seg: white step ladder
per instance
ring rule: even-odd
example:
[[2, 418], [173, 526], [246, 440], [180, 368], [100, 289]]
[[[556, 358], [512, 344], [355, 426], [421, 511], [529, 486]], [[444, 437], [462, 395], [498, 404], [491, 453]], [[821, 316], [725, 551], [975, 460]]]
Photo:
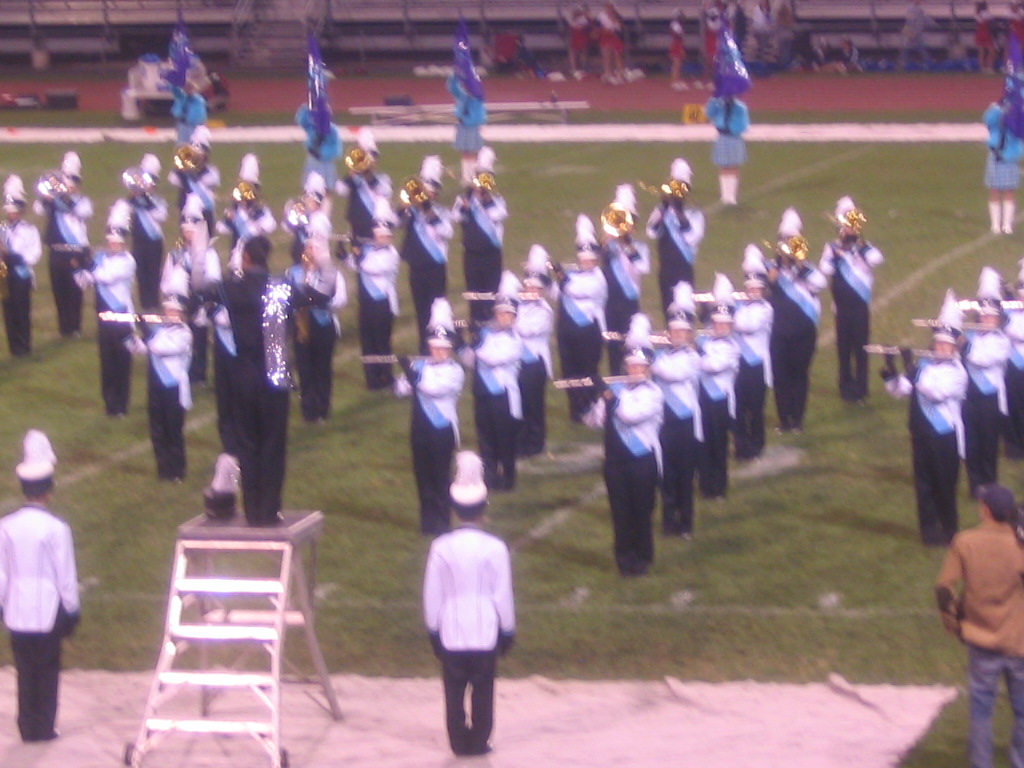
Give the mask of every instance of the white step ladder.
[[[179, 527], [170, 584], [167, 613], [161, 650], [137, 739], [126, 745], [124, 763], [132, 768], [141, 768], [143, 759], [166, 736], [173, 733], [237, 735], [253, 737], [269, 755], [272, 768], [287, 768], [289, 756], [281, 744], [281, 690], [284, 643], [288, 627], [303, 627], [309, 651], [332, 718], [340, 720], [342, 715], [315, 632], [313, 600], [317, 541], [323, 530], [323, 515], [317, 511], [285, 513], [282, 525], [264, 528], [248, 526], [242, 518], [216, 522], [200, 515]], [[220, 719], [211, 713], [214, 698], [234, 693], [232, 711], [239, 712], [237, 697], [245, 698], [246, 715]], [[187, 691], [199, 692], [198, 715], [184, 716]]]

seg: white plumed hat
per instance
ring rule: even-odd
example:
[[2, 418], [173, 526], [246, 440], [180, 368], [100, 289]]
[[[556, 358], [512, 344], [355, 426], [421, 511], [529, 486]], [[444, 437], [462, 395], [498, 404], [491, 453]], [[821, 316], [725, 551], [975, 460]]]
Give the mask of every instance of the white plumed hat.
[[36, 482], [44, 480], [53, 476], [57, 458], [48, 437], [41, 430], [31, 429], [26, 433], [23, 443], [23, 461], [17, 465], [15, 472], [18, 478], [26, 482]]
[[79, 155], [73, 151], [67, 151], [63, 157], [60, 170], [62, 174], [74, 179], [80, 179], [82, 172], [82, 163]]
[[304, 184], [304, 193], [308, 195], [314, 196], [322, 200], [326, 193], [326, 184], [323, 176], [319, 173], [315, 171], [311, 171], [306, 177]]
[[587, 253], [596, 259], [597, 240], [595, 227], [592, 220], [584, 214], [579, 214], [576, 220], [575, 232], [576, 230], [575, 243], [580, 254]]
[[6, 179], [3, 188], [3, 207], [4, 211], [18, 211], [25, 207], [27, 198], [24, 184], [20, 176], [13, 174]]
[[692, 170], [688, 162], [682, 158], [677, 158], [672, 161], [670, 168], [670, 179], [690, 185], [692, 181]]
[[790, 207], [783, 212], [778, 229], [779, 236], [787, 238], [800, 235], [802, 231], [802, 220], [795, 208]]
[[478, 172], [494, 172], [494, 167], [496, 160], [496, 154], [492, 148], [488, 146], [484, 146], [479, 151], [476, 159], [475, 170]]
[[155, 154], [147, 153], [142, 156], [139, 166], [141, 170], [155, 179], [158, 178], [162, 168], [161, 162]]
[[436, 155], [427, 155], [422, 162], [419, 176], [423, 182], [430, 184], [437, 188], [442, 187], [442, 177], [444, 170], [440, 156]]
[[481, 507], [487, 500], [488, 493], [484, 478], [484, 468], [482, 460], [477, 454], [471, 451], [461, 451], [456, 454], [455, 461], [456, 466], [454, 479], [449, 488], [450, 498], [458, 514], [478, 514], [482, 511]]
[[258, 156], [253, 153], [246, 153], [241, 160], [239, 174], [239, 180], [253, 184], [260, 185], [260, 166]]
[[632, 184], [621, 184], [616, 187], [614, 202], [635, 215], [637, 214], [636, 201], [636, 196], [634, 188]]

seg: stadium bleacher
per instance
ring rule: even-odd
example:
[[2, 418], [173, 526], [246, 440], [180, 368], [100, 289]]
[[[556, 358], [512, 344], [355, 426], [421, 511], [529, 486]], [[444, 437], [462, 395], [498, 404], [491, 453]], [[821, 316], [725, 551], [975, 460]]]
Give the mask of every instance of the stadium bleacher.
[[[451, 48], [453, 21], [462, 13], [473, 34], [486, 43], [496, 34], [520, 34], [542, 62], [560, 60], [566, 44], [566, 17], [578, 0], [307, 0], [301, 3], [294, 0], [3, 0], [0, 4], [0, 36], [5, 42], [2, 60], [23, 59], [39, 48], [59, 57], [129, 59], [146, 52], [162, 51], [180, 11], [187, 22], [196, 49], [205, 56], [222, 57], [238, 64], [273, 66], [305, 49], [305, 29], [317, 28], [328, 59], [367, 63], [386, 60], [419, 62], [446, 59]], [[864, 54], [892, 57], [900, 45], [900, 32], [910, 0], [790, 0], [796, 15], [798, 34], [813, 34], [832, 41], [848, 35]], [[619, 7], [627, 23], [634, 64], [663, 61], [669, 42], [667, 21], [680, 7], [680, 0], [620, 0]], [[972, 44], [974, 0], [923, 0], [925, 11], [937, 23], [927, 36], [927, 44], [941, 59], [943, 51]], [[700, 24], [694, 3], [684, 5], [688, 45], [696, 55], [699, 46]], [[989, 3], [996, 18], [1009, 18], [1011, 1]], [[589, 3], [595, 12], [600, 2]]]

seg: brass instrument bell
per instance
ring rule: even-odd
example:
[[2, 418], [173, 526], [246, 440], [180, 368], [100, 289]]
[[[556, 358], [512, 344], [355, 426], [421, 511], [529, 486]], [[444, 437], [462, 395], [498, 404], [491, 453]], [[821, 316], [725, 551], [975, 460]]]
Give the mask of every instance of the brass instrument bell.
[[839, 225], [850, 230], [859, 236], [867, 220], [864, 214], [856, 208], [852, 208], [837, 218], [837, 221]]
[[135, 166], [125, 170], [122, 174], [122, 181], [125, 187], [130, 191], [149, 192], [155, 187], [156, 181], [153, 176], [146, 172], [141, 167]]
[[344, 160], [346, 166], [355, 173], [362, 174], [366, 172], [372, 167], [374, 160], [372, 153], [368, 152], [361, 147], [355, 147], [346, 154]]
[[259, 191], [257, 185], [247, 181], [239, 181], [234, 188], [232, 192], [232, 196], [235, 201], [245, 204], [253, 204], [259, 202]]
[[473, 187], [491, 193], [495, 191], [497, 185], [495, 175], [489, 171], [480, 171], [473, 176], [472, 183]]
[[611, 237], [616, 238], [632, 233], [635, 226], [635, 218], [632, 212], [619, 203], [613, 202], [606, 207], [601, 215], [602, 230]]
[[429, 200], [429, 195], [425, 185], [418, 177], [413, 176], [404, 181], [399, 192], [400, 201], [407, 206], [420, 205]]
[[798, 263], [806, 261], [809, 251], [809, 245], [806, 239], [801, 235], [795, 235], [778, 242], [775, 249], [780, 256], [787, 257]]
[[177, 169], [187, 172], [192, 172], [198, 169], [202, 163], [202, 151], [190, 144], [184, 144], [176, 149], [174, 157], [174, 164]]
[[298, 229], [306, 227], [309, 222], [309, 212], [305, 203], [301, 200], [291, 200], [287, 207], [286, 220], [290, 227], [294, 229]]
[[43, 173], [40, 177], [37, 183], [37, 191], [40, 197], [51, 200], [57, 197], [68, 193], [68, 188], [63, 176], [59, 171], [51, 170]]

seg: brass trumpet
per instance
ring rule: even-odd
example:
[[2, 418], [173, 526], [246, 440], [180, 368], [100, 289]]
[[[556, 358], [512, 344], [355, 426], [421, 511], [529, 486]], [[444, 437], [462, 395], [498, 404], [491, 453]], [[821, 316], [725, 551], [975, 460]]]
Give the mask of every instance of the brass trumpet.
[[766, 240], [762, 241], [765, 247], [771, 250], [781, 257], [789, 259], [796, 263], [803, 263], [807, 259], [809, 252], [809, 245], [806, 239], [801, 235], [795, 235], [788, 238], [781, 240], [774, 244]]
[[643, 190], [657, 196], [671, 197], [681, 200], [685, 199], [690, 192], [691, 188], [690, 185], [682, 181], [672, 179], [658, 186], [649, 185], [640, 180], [636, 184]]
[[193, 145], [189, 144], [183, 144], [175, 150], [174, 161], [175, 167], [179, 170], [190, 173], [195, 171], [202, 166], [205, 161], [204, 153]]
[[836, 225], [849, 229], [854, 233], [859, 236], [867, 220], [865, 215], [858, 208], [853, 208], [838, 217], [831, 217]]
[[486, 171], [480, 171], [474, 175], [472, 182], [472, 186], [477, 189], [493, 194], [497, 187], [496, 178], [492, 172]]
[[232, 196], [235, 201], [248, 205], [254, 205], [259, 203], [259, 190], [257, 185], [247, 181], [239, 181], [232, 191]]
[[144, 171], [141, 167], [136, 166], [126, 169], [122, 174], [122, 182], [128, 191], [148, 193], [155, 187], [156, 181], [152, 176]]
[[288, 225], [293, 229], [300, 229], [306, 227], [309, 222], [309, 212], [305, 203], [301, 200], [291, 199], [287, 204], [287, 211], [285, 218]]

